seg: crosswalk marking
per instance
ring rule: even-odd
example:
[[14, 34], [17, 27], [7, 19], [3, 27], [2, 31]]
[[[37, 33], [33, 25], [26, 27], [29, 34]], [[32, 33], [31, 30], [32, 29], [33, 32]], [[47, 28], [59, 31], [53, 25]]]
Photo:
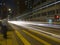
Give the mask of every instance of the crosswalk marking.
[[20, 33], [21, 32], [17, 31], [17, 27], [15, 27], [12, 25], [11, 25], [15, 31], [15, 32], [19, 39], [20, 37], [21, 41], [25, 44], [23, 45], [31, 45], [31, 43], [24, 38]]
[[39, 38], [34, 35], [33, 35], [30, 33], [24, 30], [22, 30], [23, 32], [32, 37], [45, 45], [52, 45], [43, 40]]
[[[21, 30], [28, 35], [41, 43], [45, 45], [53, 45], [44, 40], [43, 40], [36, 36], [30, 33], [27, 30]], [[17, 35], [22, 41], [24, 43], [24, 45], [31, 45], [31, 43], [29, 41], [23, 37], [23, 35], [21, 35], [21, 33], [20, 32], [18, 32], [18, 28], [17, 27], [15, 28], [15, 26], [13, 26]], [[34, 33], [39, 34], [54, 41], [53, 40], [57, 42], [60, 42], [60, 40], [58, 40], [57, 38], [53, 38], [53, 37], [47, 35], [39, 32], [35, 30], [28, 30]], [[24, 39], [27, 40], [26, 42], [28, 42], [28, 44], [27, 43], [25, 43]], [[24, 39], [21, 38], [23, 37]], [[21, 35], [21, 36], [20, 36]], [[21, 36], [22, 36], [22, 37]]]
[[30, 31], [41, 35], [45, 37], [53, 40], [60, 43], [60, 40], [58, 39], [47, 35], [39, 32], [35, 30], [28, 30]]
[[24, 44], [25, 45], [31, 45], [20, 33], [20, 31], [19, 33], [16, 29], [15, 31], [17, 35], [21, 40]]

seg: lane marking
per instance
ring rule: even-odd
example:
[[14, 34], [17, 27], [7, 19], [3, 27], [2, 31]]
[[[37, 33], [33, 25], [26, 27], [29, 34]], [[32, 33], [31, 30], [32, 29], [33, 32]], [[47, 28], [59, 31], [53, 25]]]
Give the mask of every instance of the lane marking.
[[60, 35], [58, 35], [48, 32], [38, 29], [31, 27], [25, 26], [25, 28], [38, 31], [44, 33], [52, 36], [60, 39]]
[[17, 35], [21, 40], [24, 44], [25, 45], [32, 45], [19, 33], [21, 32], [19, 32], [15, 30], [15, 31]]
[[[42, 35], [45, 36], [46, 38], [46, 36], [51, 39], [55, 41], [60, 43], [60, 40], [56, 38], [53, 38], [55, 37], [59, 37], [53, 34], [49, 33], [48, 33], [44, 31], [41, 30], [41, 31], [38, 29], [33, 28], [31, 27], [23, 26], [21, 26], [26, 28], [29, 29], [34, 29], [32, 30], [36, 29], [34, 30], [38, 32], [41, 33], [39, 32], [46, 33]], [[51, 36], [46, 35], [46, 34], [50, 34]], [[53, 35], [54, 37], [52, 37]], [[41, 35], [41, 34], [40, 33], [40, 35]]]
[[30, 31], [41, 35], [45, 37], [53, 40], [60, 43], [60, 40], [58, 39], [47, 35], [39, 32], [35, 30], [28, 30]]
[[26, 39], [22, 36], [20, 32], [17, 31], [17, 28], [12, 25], [11, 25], [15, 31], [16, 34], [21, 40], [24, 44], [25, 45], [30, 45], [32, 44], [28, 41], [26, 40], [28, 39]]
[[44, 44], [45, 45], [52, 45], [43, 40], [39, 38], [34, 35], [33, 35], [30, 33], [24, 30], [22, 30], [23, 32], [32, 37], [38, 41]]

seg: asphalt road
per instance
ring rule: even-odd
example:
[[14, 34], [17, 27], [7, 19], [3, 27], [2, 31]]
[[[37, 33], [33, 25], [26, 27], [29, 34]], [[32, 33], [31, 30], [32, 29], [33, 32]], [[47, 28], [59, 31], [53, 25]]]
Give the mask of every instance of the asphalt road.
[[58, 35], [60, 35], [60, 28], [56, 28], [48, 27], [41, 26], [33, 25], [27, 25], [30, 27], [35, 28], [39, 30], [39, 29], [44, 31], [52, 33]]
[[[16, 26], [16, 25], [10, 24], [11, 26], [14, 30], [16, 34], [16, 36], [19, 38], [17, 39], [19, 43], [19, 45], [60, 45], [60, 29], [56, 28], [41, 27], [42, 26], [28, 25], [28, 26], [21, 27], [21, 26]], [[27, 27], [25, 28], [25, 27]], [[28, 28], [27, 28], [28, 27]]]

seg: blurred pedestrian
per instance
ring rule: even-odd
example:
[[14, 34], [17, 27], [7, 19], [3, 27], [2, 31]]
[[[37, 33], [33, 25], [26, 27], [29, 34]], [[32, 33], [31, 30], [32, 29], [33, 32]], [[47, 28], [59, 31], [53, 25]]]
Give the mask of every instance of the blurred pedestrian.
[[3, 38], [7, 39], [7, 32], [8, 28], [7, 27], [6, 22], [2, 22], [1, 28], [3, 36]]
[[0, 20], [0, 35], [1, 33], [1, 28], [2, 22]]

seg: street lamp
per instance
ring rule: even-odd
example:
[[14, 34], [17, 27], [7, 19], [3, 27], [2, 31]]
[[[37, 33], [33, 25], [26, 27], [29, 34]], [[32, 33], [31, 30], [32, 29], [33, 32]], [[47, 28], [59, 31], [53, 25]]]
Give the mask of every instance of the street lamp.
[[10, 7], [8, 10], [9, 11], [11, 11]]
[[12, 12], [11, 8], [8, 9], [9, 13], [8, 11], [9, 16], [8, 14], [8, 21], [10, 18], [10, 16]]
[[11, 8], [8, 9], [9, 13], [13, 13], [12, 12]]

